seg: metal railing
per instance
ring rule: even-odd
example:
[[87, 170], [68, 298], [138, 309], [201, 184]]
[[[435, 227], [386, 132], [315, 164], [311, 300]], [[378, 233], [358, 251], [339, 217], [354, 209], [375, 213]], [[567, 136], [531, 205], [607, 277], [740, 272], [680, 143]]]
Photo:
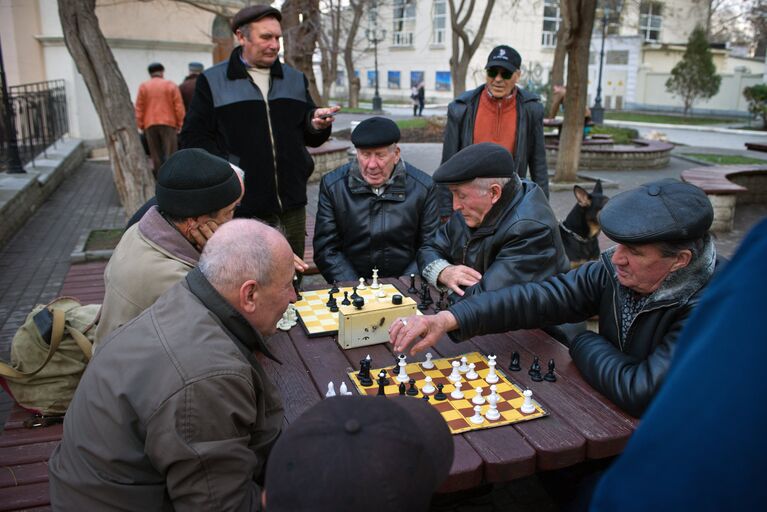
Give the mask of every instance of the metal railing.
[[[64, 80], [52, 80], [8, 87], [8, 103], [0, 102], [0, 146], [1, 150], [0, 165], [4, 168], [11, 165], [10, 160], [14, 159], [10, 142], [13, 136], [10, 130], [15, 130], [15, 137], [18, 148], [18, 155], [22, 166], [31, 161], [34, 167], [34, 159], [41, 154], [47, 158], [46, 150], [69, 131], [66, 93]], [[4, 104], [10, 104], [10, 117], [4, 111]], [[12, 127], [7, 125], [6, 119], [10, 119]]]

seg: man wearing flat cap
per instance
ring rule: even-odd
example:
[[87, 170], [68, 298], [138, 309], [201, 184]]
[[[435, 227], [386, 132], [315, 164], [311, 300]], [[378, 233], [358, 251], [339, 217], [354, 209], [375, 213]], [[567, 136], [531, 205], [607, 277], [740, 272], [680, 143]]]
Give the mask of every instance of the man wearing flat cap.
[[242, 181], [229, 162], [198, 149], [189, 149], [176, 152], [160, 169], [156, 186], [156, 206], [150, 207], [137, 223], [127, 229], [114, 251], [104, 272], [105, 294], [96, 334], [96, 346], [111, 332], [134, 318], [151, 305], [165, 291], [184, 277], [197, 264], [202, 248], [218, 227], [232, 219], [235, 208], [243, 194]]
[[185, 77], [183, 81], [179, 86], [180, 91], [185, 109], [188, 110], [195, 91], [197, 79], [204, 69], [203, 63], [198, 62], [190, 62], [188, 65], [188, 70], [189, 74]]
[[431, 177], [401, 159], [399, 146], [400, 130], [392, 120], [382, 117], [372, 117], [363, 121], [354, 129], [351, 139], [356, 149], [356, 160], [325, 175], [320, 184], [316, 222], [313, 242], [314, 260], [323, 276], [329, 282], [351, 280], [370, 276], [373, 268], [378, 268], [378, 277], [396, 277], [417, 272], [416, 251], [425, 242], [433, 237], [438, 224], [434, 186]]
[[[486, 65], [486, 83], [457, 97], [448, 107], [448, 117], [444, 135], [442, 159], [443, 163], [463, 148], [479, 142], [494, 142], [507, 149], [514, 157], [516, 173], [522, 178], [526, 177], [529, 169], [529, 178], [541, 188], [545, 196], [549, 197], [548, 178], [543, 131], [544, 110], [538, 95], [516, 86], [521, 74], [522, 58], [516, 50], [505, 44], [494, 48], [489, 54]], [[440, 216], [449, 215], [449, 195], [440, 195]]]
[[148, 66], [148, 72], [151, 78], [140, 84], [135, 104], [135, 114], [138, 129], [143, 131], [146, 137], [155, 177], [161, 165], [176, 151], [178, 146], [177, 135], [181, 128], [184, 121], [185, 109], [178, 86], [169, 80], [164, 79], [164, 66], [156, 61]]
[[436, 236], [421, 247], [418, 253], [418, 265], [422, 275], [432, 286], [445, 286], [459, 297], [496, 289], [516, 283], [540, 280], [570, 268], [562, 243], [557, 220], [541, 189], [529, 180], [521, 180], [515, 172], [513, 157], [504, 147], [493, 143], [479, 143], [463, 149], [438, 168], [433, 177], [434, 181], [447, 187], [452, 194], [452, 216], [438, 230]]
[[578, 322], [599, 314], [599, 332], [585, 331], [570, 340], [570, 356], [588, 382], [626, 412], [637, 417], [641, 416], [665, 379], [682, 328], [698, 302], [702, 291], [713, 275], [716, 263], [715, 249], [708, 233], [713, 217], [713, 209], [705, 193], [695, 186], [670, 179], [650, 183], [615, 196], [600, 213], [602, 231], [618, 245], [602, 253], [601, 257], [567, 273], [553, 276], [541, 282], [515, 285], [461, 301], [435, 316], [408, 319], [407, 325], [396, 322], [391, 334], [396, 351], [403, 351], [415, 343], [414, 353], [434, 344], [445, 331], [456, 341], [480, 334], [538, 327], [564, 322]]
[[304, 256], [307, 193], [307, 182], [315, 166], [305, 146], [318, 147], [328, 139], [335, 114], [340, 107], [316, 108], [308, 90], [308, 81], [302, 73], [278, 60], [281, 34], [281, 11], [267, 5], [251, 5], [240, 10], [232, 19], [232, 29], [239, 43], [228, 60], [206, 70], [198, 77], [195, 93], [181, 133], [182, 147], [199, 147], [228, 160], [245, 171], [245, 194], [235, 216], [260, 219], [283, 230], [297, 258], [296, 268], [303, 271], [307, 267], [299, 260]]

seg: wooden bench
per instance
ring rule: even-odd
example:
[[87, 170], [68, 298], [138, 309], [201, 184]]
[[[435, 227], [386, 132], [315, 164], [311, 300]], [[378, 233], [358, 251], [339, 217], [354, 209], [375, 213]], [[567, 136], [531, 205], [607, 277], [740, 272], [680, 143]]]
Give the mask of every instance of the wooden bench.
[[767, 144], [761, 143], [756, 143], [746, 142], [745, 145], [748, 150], [758, 151], [763, 152], [767, 152]]
[[711, 227], [712, 231], [726, 232], [732, 230], [734, 221], [736, 203], [767, 203], [767, 165], [730, 165], [728, 166], [706, 166], [694, 168], [683, 171], [681, 177], [683, 181], [697, 186], [705, 192], [710, 200], [714, 209], [714, 220]]

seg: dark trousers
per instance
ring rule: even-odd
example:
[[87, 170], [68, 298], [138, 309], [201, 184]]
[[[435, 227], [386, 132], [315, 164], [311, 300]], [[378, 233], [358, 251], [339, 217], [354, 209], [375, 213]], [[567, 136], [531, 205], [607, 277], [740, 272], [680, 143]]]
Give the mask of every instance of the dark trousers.
[[300, 207], [283, 212], [280, 214], [274, 214], [259, 218], [264, 222], [281, 230], [289, 243], [294, 253], [303, 259], [304, 257], [306, 233], [306, 211], [305, 207]]
[[174, 127], [163, 125], [154, 125], [147, 128], [145, 132], [150, 155], [153, 165], [153, 172], [156, 177], [160, 167], [177, 149], [177, 132]]

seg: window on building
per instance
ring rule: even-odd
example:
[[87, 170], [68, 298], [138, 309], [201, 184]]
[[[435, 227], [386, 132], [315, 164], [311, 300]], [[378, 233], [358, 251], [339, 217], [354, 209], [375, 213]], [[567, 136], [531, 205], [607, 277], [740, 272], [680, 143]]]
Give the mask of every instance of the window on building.
[[367, 86], [373, 88], [371, 87], [375, 87], [376, 83], [376, 71], [374, 70], [368, 70], [367, 73], [367, 82], [368, 82]]
[[446, 0], [434, 0], [433, 5], [433, 9], [432, 26], [433, 30], [432, 35], [432, 43], [435, 44], [442, 45], [446, 43], [446, 33], [447, 11], [447, 4]]
[[628, 65], [629, 53], [627, 50], [610, 50], [606, 52], [605, 59], [605, 64], [610, 65]]
[[410, 74], [410, 87], [416, 87], [419, 83], [423, 82], [425, 78], [425, 74], [424, 71], [411, 71]]
[[345, 86], [346, 84], [346, 80], [345, 71], [343, 70], [337, 70], [337, 73], [335, 83], [338, 86]]
[[562, 19], [560, 9], [560, 4], [559, 0], [544, 0], [543, 24], [542, 41], [541, 43], [543, 47], [556, 47], [557, 33]]
[[435, 77], [435, 90], [440, 91], [451, 91], [451, 76], [450, 71], [437, 71]]
[[416, 6], [414, 0], [393, 0], [393, 19], [392, 44], [395, 46], [412, 46], [414, 41], [414, 34], [416, 14]]
[[388, 71], [387, 78], [387, 87], [390, 89], [401, 89], [400, 80], [401, 75], [400, 71]]
[[655, 42], [659, 41], [662, 22], [662, 4], [658, 2], [641, 2], [640, 7], [640, 15], [639, 32], [645, 41], [650, 42]]

